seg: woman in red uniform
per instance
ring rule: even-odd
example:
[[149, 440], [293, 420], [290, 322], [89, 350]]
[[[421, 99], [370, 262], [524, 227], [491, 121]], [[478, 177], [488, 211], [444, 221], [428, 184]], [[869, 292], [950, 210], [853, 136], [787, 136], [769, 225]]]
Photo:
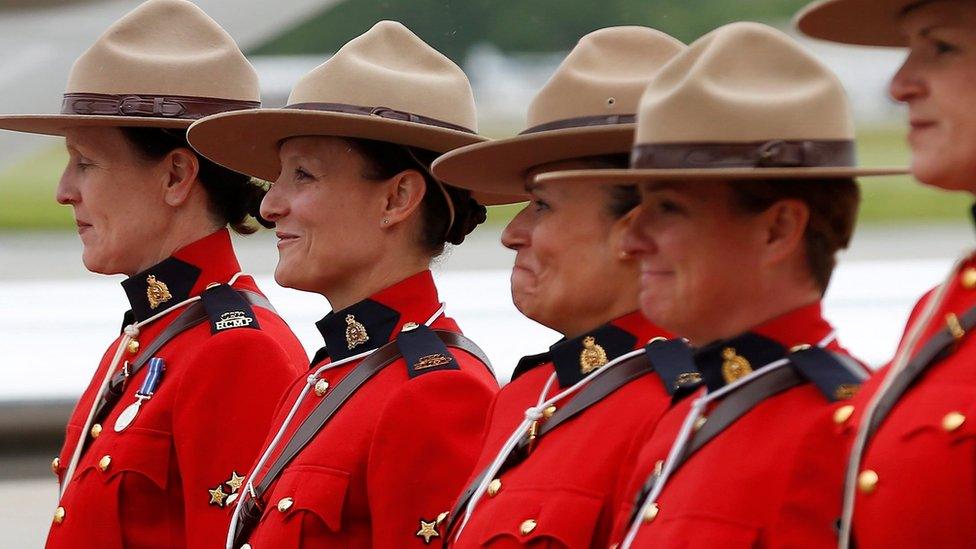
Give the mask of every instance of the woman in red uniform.
[[839, 471], [845, 449], [834, 437], [836, 403], [852, 396], [867, 372], [842, 350], [819, 304], [834, 268], [836, 251], [846, 246], [853, 230], [859, 196], [853, 177], [891, 171], [858, 169], [854, 161], [853, 129], [843, 89], [835, 76], [787, 36], [763, 24], [739, 23], [722, 27], [698, 40], [661, 70], [641, 99], [631, 169], [541, 174], [537, 181], [639, 182], [642, 202], [623, 247], [640, 262], [640, 306], [649, 319], [688, 338], [696, 348], [694, 361], [705, 385], [667, 411], [638, 451], [628, 488], [631, 498], [620, 511], [612, 539], [626, 547], [828, 547], [833, 544], [839, 479], [831, 486], [811, 481]]
[[214, 112], [258, 107], [257, 76], [228, 34], [196, 6], [181, 0], [151, 0], [116, 22], [72, 67], [60, 115], [25, 115], [0, 117], [0, 128], [65, 136], [70, 159], [57, 188], [57, 201], [72, 207], [83, 246], [83, 262], [92, 273], [128, 275], [122, 284], [132, 309], [124, 317], [123, 332], [108, 349], [68, 423], [65, 444], [52, 466], [62, 485], [46, 547], [212, 547], [222, 542], [227, 527], [226, 498], [239, 492], [247, 470], [254, 462], [278, 399], [306, 357], [301, 345], [236, 260], [227, 227], [244, 234], [255, 230], [246, 220], [264, 193], [248, 177], [225, 170], [195, 155], [184, 138], [191, 121]]
[[[452, 547], [517, 547], [538, 545], [579, 548], [607, 546], [616, 486], [630, 440], [653, 425], [672, 399], [643, 356], [630, 374], [613, 381], [594, 398], [589, 391], [628, 366], [616, 360], [665, 334], [637, 312], [637, 263], [620, 249], [626, 215], [639, 201], [634, 186], [600, 187], [584, 184], [531, 185], [532, 174], [555, 169], [625, 167], [632, 139], [638, 99], [655, 72], [685, 46], [667, 35], [645, 27], [613, 27], [585, 35], [529, 106], [528, 129], [512, 138], [464, 147], [436, 160], [433, 173], [452, 184], [482, 192], [526, 196], [530, 201], [501, 235], [503, 244], [517, 253], [511, 281], [513, 301], [524, 315], [565, 335], [542, 354], [523, 358], [494, 402], [487, 435], [469, 490], [455, 505], [446, 534]], [[519, 441], [516, 449], [506, 444], [510, 439]], [[526, 419], [527, 409], [538, 416]]]
[[[968, 333], [976, 323], [976, 257], [970, 252], [958, 262], [941, 286], [925, 295], [915, 307], [893, 361], [862, 391], [847, 414], [852, 416], [844, 433], [855, 440], [847, 469], [840, 547], [946, 547], [971, 546], [976, 538], [976, 463], [973, 458], [976, 409], [976, 371], [972, 366], [976, 342]], [[923, 183], [949, 190], [976, 191], [976, 112], [972, 107], [976, 98], [976, 5], [967, 0], [942, 0], [927, 2], [891, 0], [874, 2], [834, 1], [813, 4], [798, 16], [798, 28], [812, 36], [851, 44], [909, 47], [909, 55], [889, 85], [892, 98], [908, 105], [911, 128], [908, 138], [912, 153], [911, 173]]]
[[441, 184], [428, 173], [435, 154], [478, 141], [471, 87], [461, 69], [397, 22], [384, 21], [344, 46], [331, 59], [299, 80], [284, 109], [250, 111], [248, 116], [215, 116], [195, 124], [189, 139], [202, 153], [225, 166], [274, 182], [260, 209], [264, 217], [277, 223], [279, 258], [275, 279], [284, 286], [322, 294], [334, 309], [317, 324], [326, 344], [283, 400], [268, 442], [235, 513], [227, 544], [261, 547], [419, 547], [439, 542], [438, 517], [446, 512], [474, 464], [489, 404], [498, 387], [485, 359], [445, 313], [428, 267], [448, 242], [456, 245], [485, 218], [485, 210], [468, 192]]

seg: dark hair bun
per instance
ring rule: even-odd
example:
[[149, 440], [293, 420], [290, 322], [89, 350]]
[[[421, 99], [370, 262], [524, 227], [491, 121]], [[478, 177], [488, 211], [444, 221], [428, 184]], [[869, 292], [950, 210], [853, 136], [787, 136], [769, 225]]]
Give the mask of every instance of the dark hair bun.
[[469, 191], [449, 186], [445, 186], [455, 207], [455, 220], [444, 240], [456, 246], [462, 244], [465, 238], [469, 234], [479, 225], [485, 222], [487, 218], [487, 208], [472, 197]]

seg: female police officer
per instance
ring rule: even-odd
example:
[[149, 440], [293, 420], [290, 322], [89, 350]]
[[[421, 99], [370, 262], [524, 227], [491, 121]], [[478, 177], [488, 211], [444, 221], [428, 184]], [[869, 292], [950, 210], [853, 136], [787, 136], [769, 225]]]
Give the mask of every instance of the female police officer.
[[[914, 310], [892, 363], [859, 396], [849, 432], [856, 437], [848, 465], [840, 546], [856, 542], [859, 547], [908, 546], [962, 547], [971, 545], [976, 537], [976, 492], [972, 489], [976, 468], [973, 457], [976, 405], [976, 341], [968, 333], [976, 323], [976, 257], [971, 253], [959, 261], [942, 285], [922, 298]], [[889, 85], [891, 97], [908, 105], [911, 129], [907, 138], [913, 154], [911, 172], [923, 183], [946, 189], [976, 193], [976, 89], [976, 4], [967, 0], [889, 0], [869, 2], [840, 0], [812, 4], [798, 16], [798, 27], [811, 36], [861, 45], [908, 46], [910, 54]]]
[[487, 409], [497, 385], [479, 350], [461, 335], [456, 322], [445, 316], [428, 265], [447, 243], [457, 244], [485, 218], [485, 209], [462, 190], [444, 186], [429, 174], [429, 163], [437, 153], [481, 140], [475, 133], [475, 111], [471, 88], [462, 70], [399, 23], [384, 21], [342, 47], [332, 58], [299, 80], [285, 108], [218, 115], [198, 122], [190, 131], [190, 142], [205, 155], [226, 166], [275, 182], [260, 207], [264, 217], [277, 223], [279, 259], [275, 277], [281, 285], [325, 295], [334, 309], [317, 324], [327, 345], [314, 359], [312, 369], [291, 388], [234, 519], [228, 543], [289, 547], [328, 546], [417, 547], [436, 542], [438, 516], [446, 511], [474, 463]]
[[121, 336], [109, 347], [68, 423], [65, 445], [52, 467], [61, 482], [60, 500], [47, 541], [47, 547], [212, 547], [221, 540], [226, 529], [225, 498], [240, 491], [245, 471], [253, 463], [280, 392], [284, 390], [306, 357], [295, 337], [237, 263], [226, 226], [243, 233], [255, 231], [245, 221], [264, 193], [245, 176], [230, 172], [198, 157], [187, 145], [184, 131], [194, 119], [216, 112], [259, 106], [256, 75], [229, 35], [195, 5], [181, 0], [150, 0], [111, 26], [72, 67], [60, 115], [3, 116], [0, 128], [65, 136], [70, 159], [57, 189], [58, 201], [72, 207], [83, 246], [83, 262], [92, 273], [128, 275], [122, 284], [131, 306]]
[[834, 412], [867, 375], [864, 369], [843, 352], [819, 306], [834, 267], [836, 251], [848, 245], [859, 200], [853, 177], [891, 171], [861, 169], [854, 166], [853, 130], [842, 86], [834, 75], [783, 33], [756, 23], [737, 23], [720, 28], [699, 39], [662, 69], [641, 98], [631, 170], [550, 173], [537, 176], [540, 181], [640, 182], [642, 202], [624, 245], [641, 263], [640, 309], [661, 326], [687, 337], [697, 348], [694, 360], [706, 386], [667, 411], [639, 452], [628, 492], [636, 496], [620, 513], [613, 540], [633, 547], [830, 547], [839, 506], [830, 504], [840, 479], [831, 486], [816, 481], [840, 470], [844, 449], [835, 436]]
[[[638, 285], [636, 263], [619, 248], [627, 214], [638, 202], [634, 186], [600, 187], [584, 184], [531, 185], [533, 174], [554, 169], [625, 167], [632, 138], [638, 98], [658, 69], [685, 46], [667, 35], [645, 27], [613, 27], [585, 35], [529, 106], [528, 128], [515, 137], [451, 151], [434, 163], [435, 175], [464, 188], [509, 195], [526, 194], [530, 201], [505, 229], [501, 242], [517, 252], [511, 280], [513, 301], [523, 314], [565, 335], [545, 353], [524, 358], [493, 404], [486, 441], [469, 491], [456, 503], [447, 536], [454, 547], [510, 547], [514, 546], [607, 547], [616, 483], [630, 441], [641, 431], [652, 426], [671, 401], [668, 392], [642, 359], [632, 375], [613, 378], [624, 364], [607, 364], [665, 334], [636, 311]], [[609, 378], [615, 380], [595, 397], [580, 385], [596, 387]], [[541, 416], [525, 422], [526, 409], [542, 408]], [[511, 448], [505, 444], [514, 435], [524, 448]]]

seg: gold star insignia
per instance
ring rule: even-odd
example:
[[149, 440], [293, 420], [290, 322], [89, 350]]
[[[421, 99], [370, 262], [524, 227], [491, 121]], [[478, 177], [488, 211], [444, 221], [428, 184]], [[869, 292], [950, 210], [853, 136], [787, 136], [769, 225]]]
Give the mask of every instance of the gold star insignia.
[[215, 505], [219, 507], [224, 507], [224, 501], [227, 495], [223, 490], [222, 485], [218, 485], [215, 489], [208, 489], [210, 496], [209, 505]]
[[436, 528], [437, 524], [436, 520], [428, 522], [420, 518], [420, 528], [415, 535], [424, 539], [425, 544], [430, 544], [432, 538], [440, 537], [440, 535]]
[[236, 471], [232, 471], [232, 475], [229, 481], [224, 482], [232, 489], [232, 493], [237, 493], [242, 486], [246, 476], [241, 476], [236, 473]]

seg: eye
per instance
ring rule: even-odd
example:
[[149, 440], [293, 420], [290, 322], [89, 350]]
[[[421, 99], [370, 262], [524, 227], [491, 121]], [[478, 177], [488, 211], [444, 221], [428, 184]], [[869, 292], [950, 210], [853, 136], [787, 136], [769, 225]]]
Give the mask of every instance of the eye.
[[549, 210], [549, 205], [545, 201], [536, 198], [532, 200], [533, 208], [534, 212], [540, 212], [545, 210]]
[[312, 179], [312, 175], [302, 168], [299, 167], [294, 170], [294, 177], [295, 181], [303, 181], [307, 180]]
[[684, 210], [676, 203], [670, 200], [663, 199], [658, 201], [657, 202], [655, 208], [658, 212], [664, 214], [679, 213]]
[[946, 42], [939, 40], [935, 40], [933, 43], [934, 48], [937, 55], [940, 55], [957, 51], [957, 48], [950, 44]]

